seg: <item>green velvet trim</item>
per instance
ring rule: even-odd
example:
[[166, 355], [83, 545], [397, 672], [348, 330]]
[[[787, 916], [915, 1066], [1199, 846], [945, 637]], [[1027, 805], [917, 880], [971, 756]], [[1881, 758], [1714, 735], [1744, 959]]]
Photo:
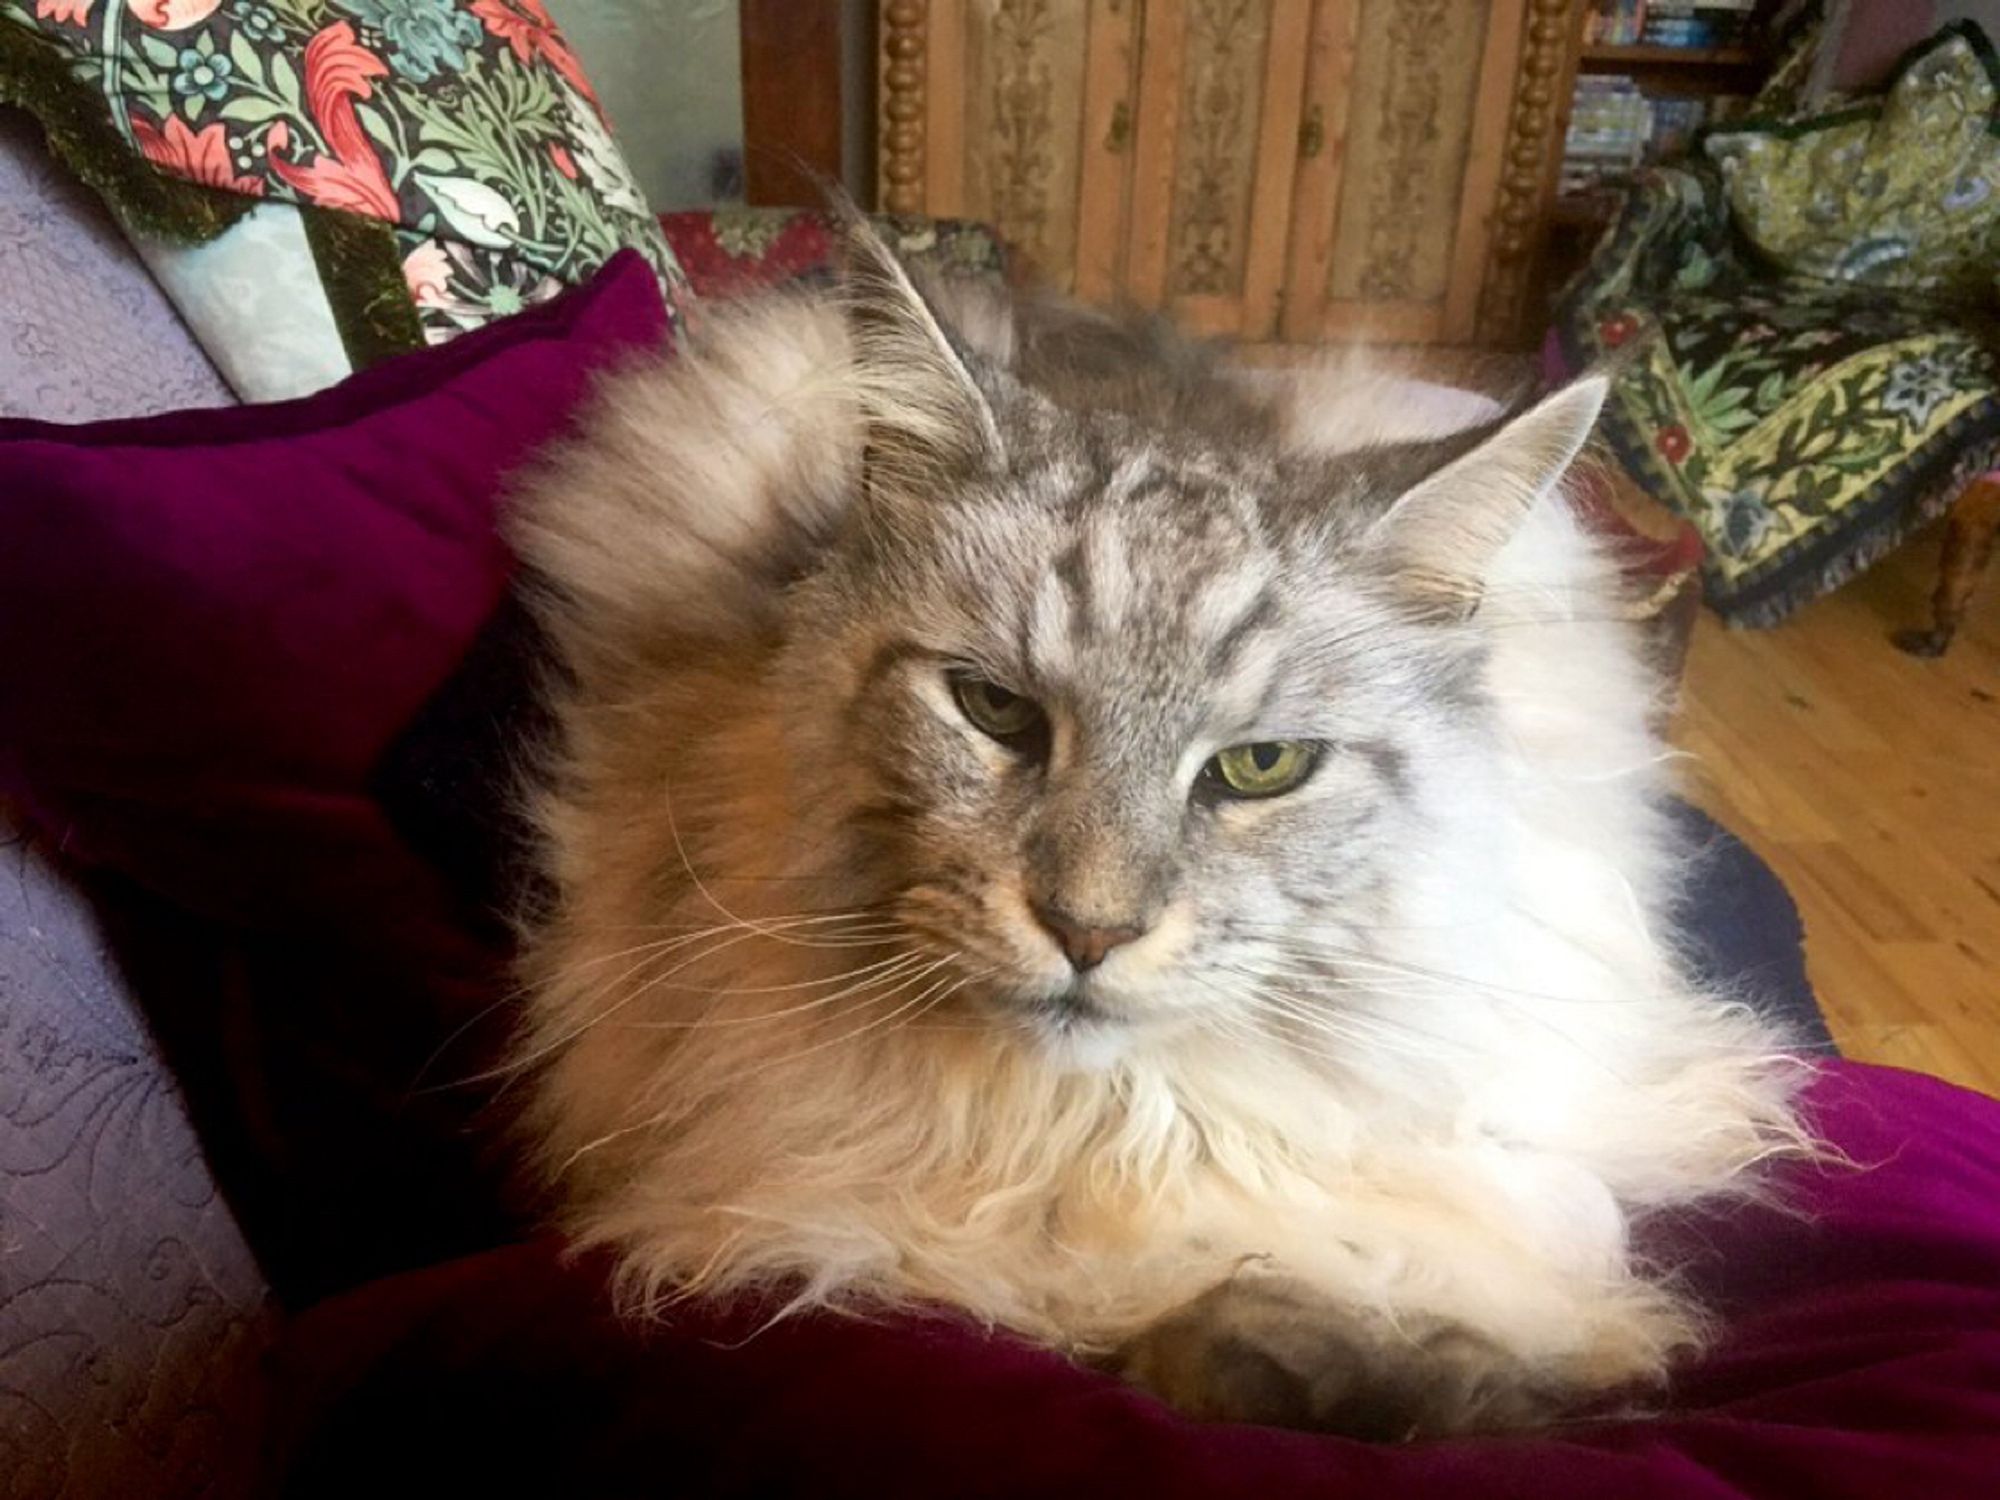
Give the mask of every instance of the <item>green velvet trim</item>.
[[152, 168], [119, 132], [102, 95], [72, 75], [67, 57], [49, 41], [17, 25], [0, 21], [0, 104], [18, 105], [37, 118], [53, 153], [104, 200], [122, 221], [137, 231], [179, 243], [203, 243], [215, 237], [255, 205], [255, 199], [164, 175]]
[[395, 229], [384, 221], [306, 204], [300, 208], [304, 227], [341, 340], [356, 369], [366, 368], [387, 358], [425, 345], [425, 338], [403, 270]]

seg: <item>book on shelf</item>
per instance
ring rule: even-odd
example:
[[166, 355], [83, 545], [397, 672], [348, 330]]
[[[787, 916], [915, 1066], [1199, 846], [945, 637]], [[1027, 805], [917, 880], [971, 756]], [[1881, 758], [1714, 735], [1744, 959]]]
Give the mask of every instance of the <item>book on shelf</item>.
[[1653, 128], [1652, 105], [1628, 76], [1585, 76], [1577, 80], [1558, 178], [1558, 193], [1564, 196], [1587, 194], [1601, 184], [1626, 174], [1640, 162]]
[[1587, 17], [1585, 38], [1588, 43], [1607, 45], [1631, 45], [1637, 43], [1643, 30], [1647, 0], [1597, 0], [1597, 4]]
[[1607, 193], [1643, 164], [1684, 156], [1703, 127], [1727, 118], [1743, 101], [1732, 96], [1648, 96], [1629, 75], [1586, 75], [1578, 78], [1558, 173], [1557, 194], [1564, 199], [1596, 198]]
[[1710, 116], [1709, 101], [1700, 97], [1655, 98], [1652, 102], [1652, 127], [1646, 151], [1649, 160], [1666, 160], [1684, 154]]
[[1681, 49], [1710, 49], [1739, 44], [1748, 34], [1757, 0], [1599, 0], [1585, 18], [1585, 43], [1609, 46], [1645, 45]]

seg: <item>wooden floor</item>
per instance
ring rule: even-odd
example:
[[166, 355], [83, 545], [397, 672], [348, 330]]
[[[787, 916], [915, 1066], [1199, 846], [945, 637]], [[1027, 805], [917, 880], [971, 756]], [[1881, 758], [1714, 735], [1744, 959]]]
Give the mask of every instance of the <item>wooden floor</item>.
[[1889, 645], [1891, 629], [1924, 622], [1939, 541], [1933, 532], [1773, 631], [1731, 631], [1703, 617], [1688, 666], [1675, 739], [1691, 756], [1687, 783], [1699, 801], [1768, 859], [1789, 887], [1804, 914], [1809, 970], [1837, 1043], [1848, 1056], [1918, 1069], [2000, 1095], [2000, 578], [1978, 599], [1952, 651], [1938, 662], [1912, 659]]

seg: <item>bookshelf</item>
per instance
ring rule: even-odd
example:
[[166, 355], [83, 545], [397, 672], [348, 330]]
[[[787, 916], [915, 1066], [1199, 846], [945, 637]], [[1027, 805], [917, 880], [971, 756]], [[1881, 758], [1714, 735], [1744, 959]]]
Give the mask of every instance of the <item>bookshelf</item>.
[[1756, 0], [1585, 0], [1575, 21], [1580, 29], [1568, 91], [1562, 158], [1549, 222], [1553, 231], [1585, 232], [1604, 223], [1616, 206], [1619, 180], [1645, 163], [1672, 158], [1689, 148], [1695, 135], [1755, 92], [1770, 65], [1762, 43], [1772, 4]]
[[[1666, 160], [1687, 149], [1700, 126], [1711, 122], [1724, 100], [1746, 100], [1760, 89], [1773, 60], [1765, 46], [1765, 30], [1780, 7], [1778, 0], [1729, 5], [1727, 30], [1702, 44], [1672, 45], [1643, 39], [1644, 26], [1628, 27], [1629, 40], [1604, 36], [1603, 19], [1621, 0], [1574, 0], [1563, 9], [1567, 42], [1551, 85], [1560, 101], [1541, 200], [1533, 303], [1543, 306], [1586, 259], [1619, 206], [1621, 177], [1652, 160]], [[1597, 179], [1585, 187], [1573, 149], [1592, 126], [1609, 127]], [[1625, 21], [1649, 8], [1625, 0]], [[1676, 13], [1695, 9], [1695, 5], [1664, 0]], [[1621, 151], [1615, 144], [1616, 130], [1630, 131]]]

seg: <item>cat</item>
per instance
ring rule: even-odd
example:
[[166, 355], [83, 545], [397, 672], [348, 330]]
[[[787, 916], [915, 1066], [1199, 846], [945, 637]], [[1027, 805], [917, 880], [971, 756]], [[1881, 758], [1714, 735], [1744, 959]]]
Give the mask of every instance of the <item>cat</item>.
[[1562, 490], [1606, 392], [1586, 377], [1514, 415], [1434, 407], [1367, 374], [1247, 377], [1160, 329], [1041, 300], [923, 286], [859, 220], [841, 285], [707, 308], [682, 349], [608, 378], [578, 430], [518, 488], [507, 521], [560, 667], [550, 691], [558, 730], [532, 811], [551, 894], [523, 945], [529, 1001], [513, 1064], [536, 1079], [524, 1119], [536, 1176], [578, 1244], [612, 1248], [625, 1305], [643, 1315], [695, 1294], [767, 1300], [780, 1311], [944, 1305], [1120, 1374], [1191, 1414], [1397, 1439], [1522, 1426], [1652, 1383], [1703, 1335], [1704, 1315], [1630, 1252], [1631, 1225], [1650, 1210], [1752, 1189], [1765, 1158], [1810, 1147], [1793, 1105], [1804, 1067], [1749, 1008], [1691, 985], [1669, 935], [1681, 875], [1663, 825], [1664, 758], [1649, 717], [1660, 685], [1638, 658], [1615, 572], [1574, 516]]

